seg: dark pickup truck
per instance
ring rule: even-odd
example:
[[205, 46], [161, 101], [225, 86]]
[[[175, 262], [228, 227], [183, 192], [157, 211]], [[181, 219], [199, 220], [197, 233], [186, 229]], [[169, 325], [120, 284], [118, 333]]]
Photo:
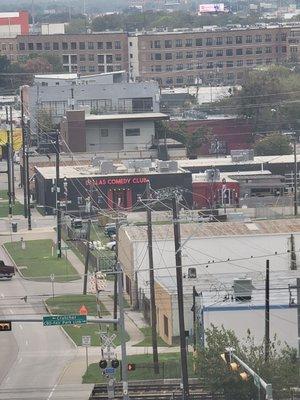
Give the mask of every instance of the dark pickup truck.
[[15, 275], [15, 267], [13, 266], [9, 266], [5, 265], [4, 261], [0, 260], [0, 280], [3, 279], [9, 280], [12, 279], [12, 276]]

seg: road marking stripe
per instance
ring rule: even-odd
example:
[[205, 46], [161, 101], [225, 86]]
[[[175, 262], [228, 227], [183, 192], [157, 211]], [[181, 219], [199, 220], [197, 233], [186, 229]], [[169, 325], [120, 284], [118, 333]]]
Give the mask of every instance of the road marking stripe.
[[19, 326], [22, 331], [23, 329], [23, 327], [20, 323]]
[[53, 387], [47, 399], [48, 400], [50, 400], [53, 395], [54, 392], [58, 384], [58, 381]]

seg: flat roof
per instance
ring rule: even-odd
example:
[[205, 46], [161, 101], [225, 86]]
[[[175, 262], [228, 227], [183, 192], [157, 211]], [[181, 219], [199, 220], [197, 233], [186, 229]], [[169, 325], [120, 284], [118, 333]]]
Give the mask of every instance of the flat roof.
[[[244, 236], [279, 234], [283, 234], [300, 233], [300, 219], [290, 219], [266, 220], [261, 220], [253, 222], [249, 220], [245, 221], [229, 222], [214, 222], [208, 223], [204, 222], [184, 223], [181, 224], [181, 238], [198, 239], [207, 239], [217, 237]], [[135, 226], [125, 226], [125, 225], [120, 228], [124, 230], [129, 240], [133, 242], [142, 242], [147, 241], [147, 231]], [[160, 241], [173, 240], [173, 229], [165, 229], [170, 225], [153, 225], [153, 240]]]
[[[120, 169], [112, 173], [106, 174], [102, 174], [99, 169], [99, 167], [93, 167], [89, 165], [71, 166], [60, 166], [60, 176], [65, 177], [70, 179], [79, 178], [89, 178], [94, 179], [99, 178], [116, 177], [121, 178], [129, 176], [161, 175], [178, 173], [185, 174], [190, 172], [178, 168], [177, 171], [158, 172], [157, 170], [153, 170], [149, 171], [144, 170], [140, 172], [134, 172], [126, 170], [122, 163], [114, 163], [114, 166]], [[56, 170], [55, 166], [49, 166], [45, 167], [35, 166], [35, 170], [41, 174], [45, 179], [55, 179], [56, 175]]]
[[117, 75], [125, 73], [125, 72], [126, 71], [122, 70], [120, 71], [108, 72], [104, 73], [88, 75], [83, 75], [75, 73], [71, 73], [51, 74], [43, 74], [35, 75], [34, 78], [37, 79], [62, 79], [66, 80], [83, 79], [89, 79], [97, 77], [105, 76], [110, 75]]
[[225, 165], [254, 165], [269, 164], [286, 163], [290, 163], [294, 162], [294, 154], [289, 155], [257, 156], [252, 160], [237, 162], [232, 162], [231, 156], [223, 157], [206, 157], [194, 159], [184, 159], [178, 160], [180, 167], [185, 168], [205, 167], [209, 168], [211, 166], [215, 167]]
[[140, 120], [165, 119], [169, 119], [169, 115], [161, 113], [156, 113], [152, 112], [150, 113], [143, 113], [121, 114], [116, 114], [100, 115], [88, 114], [85, 116], [85, 120], [88, 121], [98, 121], [119, 120]]

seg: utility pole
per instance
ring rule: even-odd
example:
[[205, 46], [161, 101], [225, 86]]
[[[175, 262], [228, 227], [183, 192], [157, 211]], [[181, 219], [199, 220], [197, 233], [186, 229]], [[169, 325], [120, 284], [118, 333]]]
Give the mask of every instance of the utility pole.
[[[118, 275], [116, 274], [114, 276], [114, 298], [113, 315], [115, 319], [117, 319], [117, 315], [118, 297]], [[116, 225], [116, 245], [115, 249], [116, 255], [116, 262], [114, 270], [116, 271], [116, 266], [118, 262], [118, 253], [119, 233], [119, 225], [120, 227], [119, 218], [119, 214], [117, 214]], [[114, 330], [117, 330], [117, 324], [114, 324]]]
[[[153, 248], [152, 225], [152, 212], [151, 208], [147, 205], [147, 225], [148, 247], [149, 271], [150, 293], [151, 315], [152, 342], [153, 356], [154, 370], [155, 374], [159, 374], [159, 362], [158, 358], [157, 337], [157, 325], [156, 308], [154, 278], [153, 255]], [[147, 200], [151, 199], [150, 198], [150, 185], [148, 181], [146, 189]]]
[[71, 87], [71, 109], [74, 110], [74, 89], [75, 88]]
[[[11, 137], [10, 132], [8, 128], [8, 123], [7, 124], [7, 143], [6, 147], [7, 153], [7, 167], [8, 187], [8, 212], [10, 219], [12, 216], [12, 189], [11, 170], [11, 161], [12, 163], [11, 156]], [[6, 106], [6, 110], [7, 122], [8, 122], [8, 110]]]
[[174, 238], [175, 249], [176, 269], [177, 290], [178, 304], [179, 325], [180, 337], [181, 368], [182, 373], [183, 395], [183, 400], [188, 400], [189, 396], [188, 369], [187, 364], [187, 354], [185, 333], [184, 316], [183, 288], [182, 271], [182, 262], [181, 243], [181, 239], [180, 224], [178, 220], [177, 200], [175, 195], [172, 199], [173, 216]]
[[117, 269], [116, 273], [118, 277], [118, 292], [119, 304], [119, 326], [120, 332], [121, 350], [122, 362], [121, 366], [122, 370], [123, 390], [123, 400], [129, 400], [128, 391], [128, 386], [127, 363], [126, 349], [125, 332], [124, 309], [123, 289], [122, 272], [119, 262], [117, 262]]
[[300, 359], [300, 278], [297, 278], [296, 282], [297, 288], [297, 316], [298, 334], [298, 359]]
[[26, 182], [26, 178], [25, 153], [25, 130], [24, 115], [23, 94], [23, 90], [22, 86], [20, 91], [21, 109], [21, 120], [22, 140], [22, 165], [23, 163], [22, 174], [21, 179], [23, 187], [23, 191], [24, 213], [24, 217], [27, 218], [27, 203]]
[[270, 294], [269, 273], [269, 260], [266, 260], [266, 269], [265, 290], [265, 362], [267, 363], [269, 360], [270, 340], [270, 296], [269, 298]]
[[193, 294], [192, 292], [193, 300], [192, 310], [193, 314], [193, 345], [194, 353], [196, 350], [197, 343], [196, 334], [196, 297], [200, 296], [196, 290], [195, 286], [193, 286]]
[[29, 161], [29, 138], [27, 133], [26, 138], [26, 146], [25, 157], [25, 161], [26, 173], [25, 171], [26, 180], [25, 185], [26, 183], [27, 204], [27, 214], [28, 230], [30, 230], [32, 229], [31, 222], [31, 209], [30, 190], [30, 180]]
[[15, 187], [14, 168], [14, 147], [13, 128], [12, 109], [11, 105], [10, 107], [10, 148], [11, 152], [10, 156], [11, 162], [11, 181], [12, 197], [12, 201], [14, 205], [15, 203]]
[[296, 136], [294, 136], [293, 140], [294, 158], [294, 197], [294, 214], [296, 217], [298, 213], [297, 194], [297, 173], [298, 175], [297, 166], [297, 148], [296, 144], [297, 144], [296, 140]]
[[59, 177], [60, 167], [60, 158], [59, 137], [59, 133], [57, 130], [56, 135], [55, 147], [56, 155], [56, 183], [55, 187], [56, 191], [56, 198], [57, 220], [57, 258], [61, 258], [62, 254], [61, 247], [61, 225], [62, 223], [61, 218], [60, 197]]
[[87, 286], [88, 268], [89, 264], [90, 248], [90, 236], [91, 224], [91, 220], [89, 217], [87, 227], [87, 235], [86, 242], [87, 244], [86, 249], [85, 262], [84, 281], [83, 290], [83, 294], [86, 295], [87, 293]]

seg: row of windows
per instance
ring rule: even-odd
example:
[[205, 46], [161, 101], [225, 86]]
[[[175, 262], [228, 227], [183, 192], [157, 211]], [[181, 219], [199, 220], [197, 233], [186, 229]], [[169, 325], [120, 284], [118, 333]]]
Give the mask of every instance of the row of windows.
[[[264, 35], [259, 34], [255, 35], [233, 36], [221, 37], [223, 36], [213, 38], [213, 37], [202, 38], [198, 38], [194, 39], [190, 38], [184, 40], [180, 39], [172, 40], [156, 40], [150, 42], [150, 47], [154, 49], [162, 48], [185, 47], [201, 46], [206, 45], [206, 46], [221, 45], [225, 44], [229, 45], [234, 44], [264, 43], [262, 42], [268, 43], [273, 41], [274, 37], [269, 33]], [[276, 41], [286, 41], [286, 33], [282, 33], [275, 36]]]
[[216, 83], [218, 82], [227, 81], [234, 82], [234, 81], [243, 79], [244, 74], [242, 73], [244, 72], [237, 72], [236, 74], [234, 73], [220, 73], [212, 77], [206, 76], [200, 76], [190, 75], [186, 77], [181, 76], [175, 77], [168, 77], [164, 80], [157, 78], [155, 79], [161, 84], [171, 85], [175, 84], [179, 85], [186, 84], [195, 84], [198, 82], [208, 81]]
[[121, 65], [106, 65], [108, 66], [102, 65], [98, 65], [97, 68], [95, 66], [91, 65], [90, 66], [80, 65], [78, 68], [77, 65], [73, 65], [69, 66], [70, 65], [64, 65], [63, 68], [64, 72], [70, 72], [75, 73], [79, 71], [82, 72], [97, 72], [101, 73], [119, 71], [123, 70]]
[[109, 64], [113, 64], [114, 62], [118, 62], [122, 61], [122, 57], [121, 54], [109, 55], [95, 55], [91, 54], [87, 57], [84, 55], [78, 55], [80, 56], [74, 55], [64, 55], [62, 56], [62, 60], [63, 64], [69, 64], [69, 63], [73, 64], [77, 64], [78, 60], [81, 62], [85, 62], [87, 60], [92, 62], [93, 61], [97, 61], [99, 65], [100, 64], [105, 64], [103, 63]]
[[186, 64], [166, 65], [165, 66], [159, 65], [150, 66], [149, 71], [154, 72], [167, 72], [185, 70], [201, 69], [224, 68], [228, 68], [248, 66], [268, 64], [272, 64], [273, 60], [274, 59], [268, 58], [264, 60], [263, 59], [249, 60], [239, 60], [235, 62], [231, 61], [225, 61], [227, 62], [220, 61], [215, 63], [211, 62], [206, 63], [205, 65], [201, 63], [195, 63], [197, 64], [190, 63]]
[[[182, 52], [182, 51], [174, 53], [152, 53], [150, 59], [160, 61], [164, 59], [165, 60], [179, 59], [188, 58], [186, 59], [192, 58], [213, 57], [232, 56], [237, 55], [235, 56], [246, 55], [259, 54], [268, 53], [266, 54], [272, 53], [272, 47], [259, 47], [255, 48], [250, 48], [242, 49], [244, 48], [232, 49], [219, 49], [214, 51], [210, 50], [202, 51], [202, 50], [194, 52], [190, 51], [186, 52]], [[277, 54], [281, 49], [281, 52], [286, 52], [286, 46], [282, 46], [280, 49], [277, 45], [276, 50]]]
[[[104, 49], [108, 50], [117, 49], [117, 50], [122, 48], [121, 41], [111, 41], [107, 42], [61, 42], [27, 43], [19, 43], [17, 50], [22, 51], [28, 50], [31, 51], [37, 50], [38, 51], [46, 50], [44, 51], [52, 50], [56, 51], [57, 50], [86, 50], [86, 49], [90, 50], [99, 49], [103, 50]], [[2, 43], [2, 49], [3, 51], [7, 50], [7, 45]]]

